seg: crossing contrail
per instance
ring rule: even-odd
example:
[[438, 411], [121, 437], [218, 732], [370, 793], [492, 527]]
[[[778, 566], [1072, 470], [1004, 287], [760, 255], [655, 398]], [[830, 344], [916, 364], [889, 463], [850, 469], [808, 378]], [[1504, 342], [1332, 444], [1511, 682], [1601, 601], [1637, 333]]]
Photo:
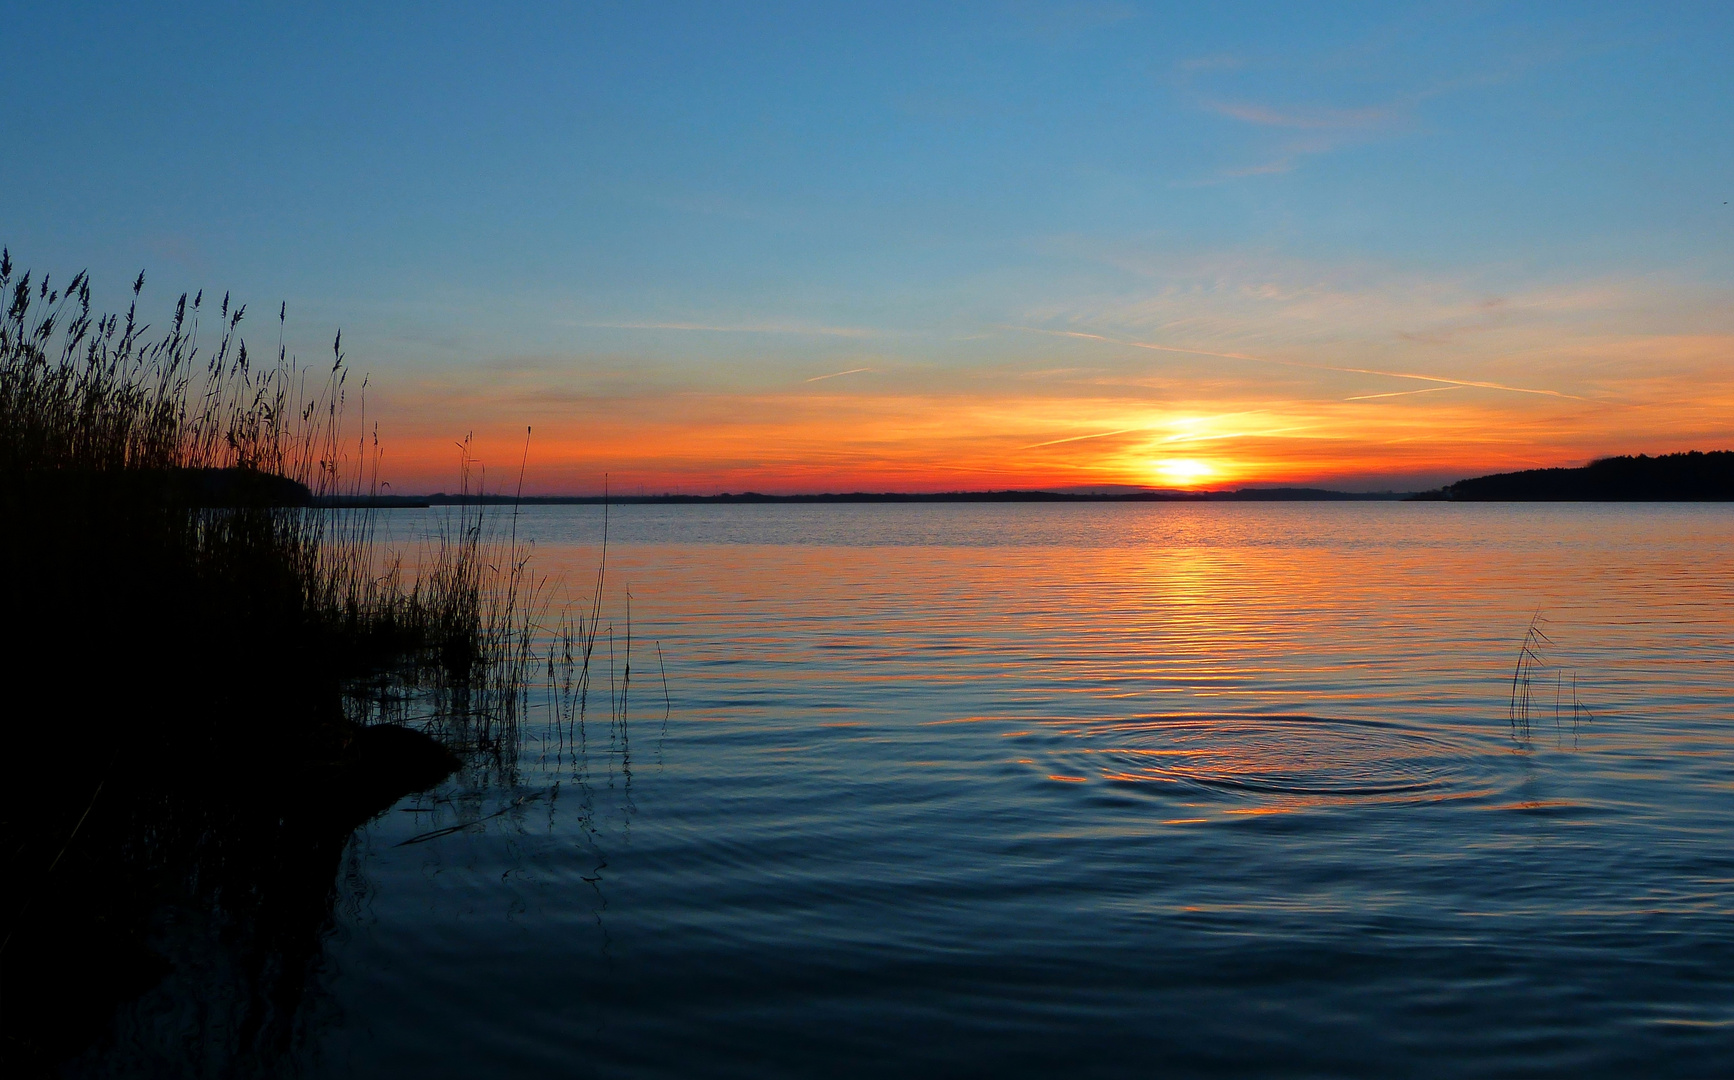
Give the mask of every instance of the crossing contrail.
[[871, 368], [862, 367], [828, 374], [806, 379], [804, 381], [808, 383], [825, 380], [856, 373], [871, 372]]
[[1318, 364], [1229, 352], [1223, 352], [1116, 339], [1102, 335], [1072, 331], [1057, 331], [1031, 327], [1013, 326], [1015, 330], [1098, 341], [1109, 344], [1155, 351], [1215, 357], [1313, 370], [1360, 374], [1430, 382], [1452, 387], [1471, 387], [1575, 400], [1587, 400], [1581, 397], [1557, 391], [1519, 387], [1492, 382], [1452, 378], [1415, 373]]

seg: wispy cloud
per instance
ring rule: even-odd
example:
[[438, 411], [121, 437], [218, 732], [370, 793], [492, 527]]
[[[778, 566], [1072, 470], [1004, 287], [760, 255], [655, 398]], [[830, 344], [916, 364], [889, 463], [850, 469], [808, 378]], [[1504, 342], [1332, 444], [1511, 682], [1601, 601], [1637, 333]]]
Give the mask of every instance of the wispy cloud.
[[810, 383], [832, 379], [853, 374], [871, 372], [873, 369], [865, 367], [860, 367], [818, 376], [806, 379], [805, 382]]
[[1351, 109], [1310, 107], [1275, 108], [1259, 104], [1202, 99], [1201, 105], [1209, 111], [1254, 125], [1305, 130], [1361, 130], [1393, 124], [1400, 115], [1394, 107], [1380, 106]]
[[1059, 241], [1055, 249], [1119, 273], [1070, 297], [1050, 294], [1009, 322], [1052, 330], [1088, 331], [1111, 337], [1362, 367], [1433, 371], [1531, 385], [1536, 369], [1515, 359], [1539, 350], [1577, 349], [1611, 335], [1648, 334], [1663, 326], [1675, 334], [1734, 332], [1724, 289], [1680, 274], [1648, 273], [1573, 279], [1563, 275], [1537, 280], [1523, 268], [1499, 263], [1449, 272], [1423, 271], [1381, 258], [1306, 259], [1259, 249], [1180, 253], [1165, 243], [1119, 238]]
[[1108, 336], [1075, 331], [1057, 331], [1031, 327], [1014, 327], [1029, 332], [1092, 340], [1118, 346], [1152, 351], [1238, 360], [1300, 369], [1430, 382], [1451, 388], [1469, 387], [1574, 400], [1586, 400], [1579, 396], [1554, 390], [1516, 386], [1492, 381], [1463, 379], [1415, 372], [1404, 372], [1367, 368], [1321, 364], [1234, 352], [1208, 350], [1190, 347], [1112, 338]]
[[863, 338], [877, 336], [878, 332], [865, 328], [766, 323], [752, 324], [715, 324], [684, 322], [593, 322], [565, 321], [560, 324], [577, 327], [653, 331], [686, 331], [693, 332], [806, 335]]
[[1351, 396], [1343, 399], [1347, 401], [1359, 401], [1398, 397], [1460, 389], [1463, 387], [1459, 384], [1446, 385], [1430, 387], [1414, 390]]
[[1283, 174], [1291, 171], [1295, 168], [1298, 155], [1291, 153], [1259, 164], [1222, 170], [1205, 180], [1195, 181], [1183, 186], [1199, 187], [1222, 183], [1231, 180], [1259, 176]]
[[1068, 437], [1039, 442], [1016, 448], [1020, 450], [1027, 450], [1091, 440], [1106, 438], [1121, 435], [1145, 432], [1147, 428], [1125, 428], [1111, 431]]
[[1370, 27], [1361, 38], [1324, 57], [1279, 51], [1255, 57], [1213, 53], [1180, 61], [1169, 68], [1169, 81], [1181, 98], [1200, 111], [1266, 131], [1273, 144], [1266, 146], [1261, 161], [1216, 169], [1206, 177], [1175, 185], [1191, 187], [1291, 172], [1307, 158], [1417, 129], [1417, 117], [1424, 103], [1452, 94], [1502, 83], [1540, 65], [1561, 60], [1570, 50], [1555, 43], [1540, 47], [1522, 42], [1488, 42], [1478, 55], [1452, 59], [1453, 70], [1442, 70], [1437, 51], [1428, 46], [1436, 29], [1426, 18], [1404, 18]]

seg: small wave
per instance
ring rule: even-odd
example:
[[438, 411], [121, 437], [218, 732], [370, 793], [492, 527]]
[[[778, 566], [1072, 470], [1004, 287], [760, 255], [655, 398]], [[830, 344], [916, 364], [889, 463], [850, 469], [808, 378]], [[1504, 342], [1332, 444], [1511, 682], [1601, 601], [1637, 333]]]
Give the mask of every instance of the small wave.
[[1474, 746], [1465, 741], [1392, 723], [1293, 715], [1199, 715], [1147, 717], [1123, 721], [1067, 724], [1049, 729], [1060, 737], [1052, 747], [1057, 756], [1039, 764], [1045, 774], [1095, 776], [1113, 783], [1177, 785], [1201, 796], [1293, 805], [1424, 802], [1487, 795], [1490, 779]]

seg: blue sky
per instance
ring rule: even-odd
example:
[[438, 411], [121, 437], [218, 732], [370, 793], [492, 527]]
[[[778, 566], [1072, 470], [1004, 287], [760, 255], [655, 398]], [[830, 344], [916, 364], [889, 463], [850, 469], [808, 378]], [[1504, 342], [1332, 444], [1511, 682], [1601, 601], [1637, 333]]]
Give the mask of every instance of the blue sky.
[[[114, 304], [140, 266], [163, 293], [227, 288], [262, 312], [286, 298], [297, 345], [313, 353], [338, 325], [406, 445], [532, 421], [572, 431], [605, 414], [717, 394], [750, 411], [818, 375], [863, 367], [822, 387], [887, 402], [1025, 401], [982, 382], [1088, 368], [1142, 389], [1051, 388], [1047, 400], [1242, 404], [1253, 390], [1331, 401], [1394, 389], [1292, 366], [1389, 368], [1615, 399], [1617, 343], [1689, 335], [1700, 368], [1726, 356], [1734, 245], [1734, 9], [1726, 5], [1191, 5], [1013, 3], [968, 5], [389, 5], [267, 8], [41, 5], [8, 13], [0, 44], [9, 107], [0, 111], [0, 238], [24, 264], [65, 274], [88, 266]], [[1648, 436], [1642, 422], [1579, 419], [1532, 441], [1535, 460]], [[1018, 438], [1092, 430], [1094, 406], [1018, 412]], [[697, 475], [698, 457], [657, 464], [626, 438], [616, 463], [652, 476]], [[547, 473], [546, 484], [583, 487], [611, 453], [602, 445]], [[1726, 436], [1712, 421], [1670, 415], [1651, 439]], [[1427, 467], [1406, 451], [1383, 466], [1363, 447], [1367, 476], [1419, 477]], [[1566, 337], [1582, 343], [1580, 365], [1535, 350]], [[1206, 357], [1224, 352], [1277, 360], [1265, 371]], [[1440, 444], [1440, 470], [1464, 460], [1460, 443]], [[1128, 341], [1196, 350], [1161, 357]], [[1628, 398], [1662, 400], [1633, 383]]]

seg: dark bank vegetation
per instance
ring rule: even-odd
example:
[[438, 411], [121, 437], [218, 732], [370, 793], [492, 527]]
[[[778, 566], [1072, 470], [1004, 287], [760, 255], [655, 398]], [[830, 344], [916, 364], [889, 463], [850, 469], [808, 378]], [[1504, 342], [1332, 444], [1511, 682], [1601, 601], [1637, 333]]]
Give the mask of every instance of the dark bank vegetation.
[[[537, 590], [526, 573], [527, 548], [483, 518], [482, 506], [455, 511], [413, 568], [381, 550], [372, 509], [333, 507], [376, 493], [377, 440], [344, 426], [352, 393], [338, 335], [325, 362], [303, 366], [283, 348], [281, 307], [274, 350], [260, 357], [241, 338], [246, 309], [226, 297], [181, 296], [160, 326], [143, 320], [141, 273], [124, 313], [98, 314], [87, 275], [34, 279], [0, 255], [0, 565], [4, 565], [6, 783], [0, 786], [0, 835], [5, 843], [4, 944], [0, 946], [0, 1030], [9, 1076], [52, 1071], [103, 1036], [116, 1005], [163, 977], [169, 962], [149, 947], [167, 917], [223, 928], [239, 961], [237, 1000], [282, 1001], [284, 985], [304, 977], [348, 833], [401, 795], [435, 784], [460, 765], [456, 753], [497, 751], [509, 742], [531, 656]], [[365, 721], [383, 696], [415, 694], [430, 702], [441, 738]], [[285, 1018], [263, 1006], [242, 1015], [240, 1039], [258, 1046], [290, 1037]]]
[[1643, 455], [1602, 458], [1580, 468], [1551, 468], [1490, 475], [1463, 480], [1415, 498], [1440, 501], [1734, 501], [1734, 451], [1690, 452], [1654, 456]]

